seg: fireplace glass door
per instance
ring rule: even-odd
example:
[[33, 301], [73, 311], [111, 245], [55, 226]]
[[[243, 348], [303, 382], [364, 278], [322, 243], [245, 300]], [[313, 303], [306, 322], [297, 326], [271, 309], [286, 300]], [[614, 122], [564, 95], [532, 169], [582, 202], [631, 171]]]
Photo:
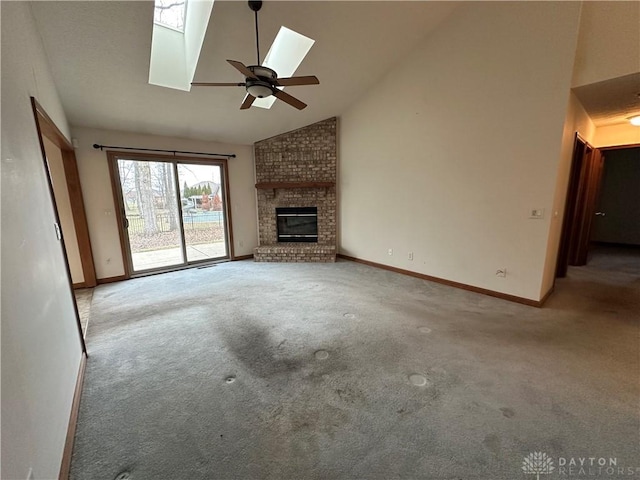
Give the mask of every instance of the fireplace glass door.
[[285, 207], [281, 208], [276, 208], [277, 232], [279, 242], [317, 242], [318, 237], [317, 220], [317, 207]]

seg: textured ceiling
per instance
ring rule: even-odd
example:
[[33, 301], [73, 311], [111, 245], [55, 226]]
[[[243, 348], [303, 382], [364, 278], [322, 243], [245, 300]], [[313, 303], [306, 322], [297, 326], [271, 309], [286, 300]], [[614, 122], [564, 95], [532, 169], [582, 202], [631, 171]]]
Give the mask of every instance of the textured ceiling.
[[575, 88], [574, 92], [593, 121], [596, 126], [614, 125], [627, 122], [628, 117], [640, 114], [640, 73], [633, 74]]
[[[261, 51], [265, 55], [281, 24], [314, 39], [316, 43], [297, 71], [296, 75], [316, 75], [320, 80], [320, 86], [288, 87], [287, 91], [310, 105], [301, 112], [277, 100], [270, 110], [255, 108], [239, 111], [245, 90], [238, 87], [201, 88], [184, 92], [147, 84], [152, 30], [153, 2], [71, 1], [32, 2], [32, 7], [64, 108], [71, 125], [247, 144], [342, 113], [355, 99], [370, 87], [417, 43], [442, 22], [460, 2], [415, 2], [265, 1], [259, 16]], [[194, 81], [237, 82], [244, 80], [224, 59], [235, 59], [247, 64], [255, 63], [255, 39], [253, 14], [244, 1], [219, 1], [215, 3]]]

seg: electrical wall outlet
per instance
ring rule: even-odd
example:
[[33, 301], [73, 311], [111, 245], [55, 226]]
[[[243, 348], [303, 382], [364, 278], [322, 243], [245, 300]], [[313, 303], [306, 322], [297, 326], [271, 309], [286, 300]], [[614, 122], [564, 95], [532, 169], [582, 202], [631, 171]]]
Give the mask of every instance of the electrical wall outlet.
[[413, 260], [413, 252], [408, 252], [408, 260]]
[[506, 277], [507, 269], [503, 267], [503, 268], [498, 269], [496, 272], [496, 276], [501, 277]]
[[388, 254], [389, 256], [393, 255], [393, 249], [389, 248], [388, 250]]

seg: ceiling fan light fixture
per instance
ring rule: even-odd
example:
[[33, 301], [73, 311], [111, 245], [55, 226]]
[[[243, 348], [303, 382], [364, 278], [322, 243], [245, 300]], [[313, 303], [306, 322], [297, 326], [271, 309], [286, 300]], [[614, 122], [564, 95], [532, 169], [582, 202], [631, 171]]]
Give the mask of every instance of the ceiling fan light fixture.
[[640, 126], [640, 115], [636, 115], [636, 116], [629, 117], [628, 119], [632, 126]]
[[261, 82], [255, 82], [247, 85], [246, 89], [249, 94], [257, 98], [265, 98], [273, 95], [272, 89], [268, 84]]
[[257, 65], [253, 65], [246, 67], [258, 78], [246, 78], [246, 89], [249, 94], [257, 98], [266, 98], [273, 95], [273, 89], [271, 82], [277, 79], [277, 73], [270, 68]]

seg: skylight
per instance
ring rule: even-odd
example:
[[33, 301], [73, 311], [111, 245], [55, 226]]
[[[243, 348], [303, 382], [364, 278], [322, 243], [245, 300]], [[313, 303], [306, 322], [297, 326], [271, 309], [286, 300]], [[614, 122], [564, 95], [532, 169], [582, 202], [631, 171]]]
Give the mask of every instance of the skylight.
[[[286, 27], [282, 26], [279, 31], [264, 60], [262, 65], [272, 69], [276, 71], [279, 77], [288, 77], [293, 76], [295, 72], [315, 42], [316, 41], [300, 34]], [[259, 98], [254, 101], [253, 106], [269, 109], [277, 99], [273, 95], [265, 98]]]
[[154, 23], [176, 30], [180, 32], [184, 32], [185, 17], [186, 9], [186, 0], [155, 0], [154, 15]]
[[214, 0], [155, 0], [155, 4], [149, 73], [149, 84], [186, 91], [190, 90], [214, 3]]

